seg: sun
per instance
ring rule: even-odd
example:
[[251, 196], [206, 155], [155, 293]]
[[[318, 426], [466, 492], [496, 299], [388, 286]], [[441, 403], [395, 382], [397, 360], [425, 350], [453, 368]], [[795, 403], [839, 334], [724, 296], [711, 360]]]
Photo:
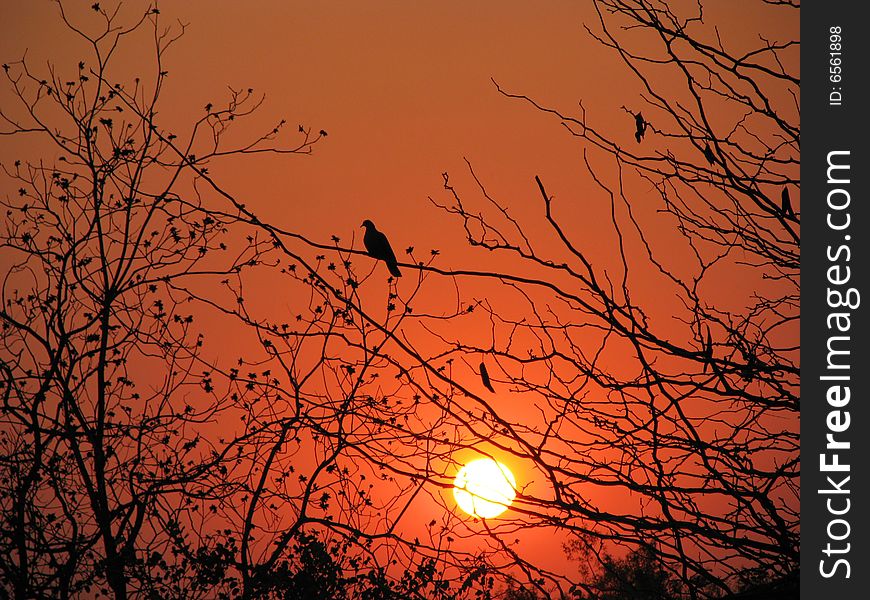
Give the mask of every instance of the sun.
[[480, 458], [472, 461], [465, 465], [458, 473], [454, 481], [454, 496], [459, 507], [468, 514], [480, 518], [493, 518], [504, 512], [516, 497], [516, 481], [510, 470], [504, 465], [490, 458]]

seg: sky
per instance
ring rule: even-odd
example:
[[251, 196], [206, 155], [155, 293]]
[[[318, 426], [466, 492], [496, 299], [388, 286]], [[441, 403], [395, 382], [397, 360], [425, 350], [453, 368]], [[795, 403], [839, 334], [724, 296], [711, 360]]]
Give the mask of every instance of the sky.
[[[579, 146], [555, 120], [498, 94], [492, 80], [510, 92], [528, 94], [540, 103], [577, 117], [580, 100], [595, 123], [607, 123], [629, 143], [635, 123], [622, 107], [638, 104], [640, 91], [623, 65], [586, 34], [584, 23], [594, 24], [597, 18], [589, 3], [558, 0], [544, 4], [517, 1], [437, 2], [368, 1], [364, 2], [292, 2], [265, 0], [250, 3], [193, 1], [160, 5], [164, 24], [186, 23], [185, 34], [167, 55], [170, 74], [161, 116], [183, 123], [200, 116], [203, 105], [225, 99], [227, 86], [237, 89], [253, 88], [266, 94], [263, 123], [287, 119], [286, 137], [290, 139], [297, 123], [329, 134], [308, 157], [253, 157], [240, 172], [234, 164], [222, 173], [218, 163], [210, 167], [231, 190], [268, 219], [323, 239], [334, 233], [346, 238], [359, 231], [360, 221], [369, 217], [401, 247], [412, 244], [446, 250], [463, 244], [459, 227], [413, 227], [418, 222], [449, 223], [427, 199], [445, 200], [442, 173], [448, 172], [460, 191], [474, 191], [464, 159], [468, 160], [494, 196], [507, 200], [521, 211], [538, 200], [533, 176], [539, 175], [566, 211], [579, 204], [591, 212], [604, 205], [587, 201], [592, 183], [580, 163]], [[61, 31], [54, 2], [38, 1], [0, 5], [0, 21], [4, 22], [0, 53], [6, 62], [26, 52], [34, 64], [77, 47]], [[729, 28], [729, 21], [753, 18], [748, 9], [726, 2], [707, 7], [733, 35], [752, 34], [744, 27]], [[121, 63], [130, 66], [148, 64], [147, 58], [126, 52]], [[69, 14], [80, 13], [84, 25], [94, 16], [69, 3]], [[600, 228], [590, 227], [584, 234], [600, 235]], [[125, 4], [131, 13], [144, 2]], [[592, 212], [590, 223], [607, 214]], [[796, 23], [781, 22], [783, 33]]]
[[[262, 113], [329, 132], [312, 156], [250, 160], [244, 178], [221, 172], [222, 180], [270, 219], [302, 229], [317, 237], [357, 231], [363, 218], [370, 218], [401, 245], [409, 239], [422, 245], [444, 246], [445, 239], [432, 228], [412, 232], [406, 223], [441, 217], [426, 199], [442, 192], [442, 172], [454, 173], [457, 180], [467, 173], [463, 158], [467, 158], [496, 191], [534, 198], [533, 174], [558, 181], [560, 195], [581, 193], [581, 181], [569, 176], [576, 164], [576, 145], [551, 121], [497, 94], [492, 78], [511, 91], [529, 92], [542, 101], [572, 111], [579, 99], [611, 116], [618, 110], [611, 102], [620, 95], [617, 74], [607, 61], [584, 59], [596, 47], [581, 30], [590, 8], [582, 3], [554, 2], [544, 8], [524, 2], [434, 3], [383, 2], [222, 2], [170, 4], [161, 7], [166, 24], [178, 19], [190, 25], [169, 56], [170, 76], [164, 112], [196, 117], [207, 102], [219, 103], [228, 85], [240, 90], [249, 87], [267, 94]], [[47, 1], [0, 7], [5, 28], [0, 55], [16, 57], [27, 47], [30, 59], [58, 46], [57, 8]], [[623, 112], [625, 135], [631, 135], [633, 123]]]
[[[472, 195], [477, 187], [468, 172], [467, 159], [492, 195], [539, 226], [540, 197], [533, 177], [540, 176], [561, 212], [583, 237], [588, 254], [605, 262], [614, 258], [613, 232], [599, 223], [609, 219], [608, 207], [583, 166], [580, 146], [555, 119], [499, 94], [492, 80], [511, 92], [528, 94], [542, 104], [578, 116], [581, 100], [588, 116], [625, 144], [633, 144], [634, 120], [623, 108], [638, 105], [640, 90], [623, 65], [588, 35], [583, 26], [597, 19], [590, 3], [559, 0], [543, 3], [512, 0], [465, 2], [420, 2], [369, 0], [363, 2], [263, 0], [252, 2], [194, 0], [161, 4], [163, 22], [186, 24], [185, 34], [171, 49], [166, 60], [170, 74], [160, 117], [180, 125], [200, 116], [206, 103], [222, 104], [228, 87], [265, 92], [260, 124], [287, 119], [286, 140], [294, 139], [297, 124], [329, 133], [307, 156], [257, 156], [226, 164], [216, 161], [209, 170], [227, 189], [266, 220], [326, 244], [333, 233], [360, 245], [362, 220], [371, 218], [399, 250], [411, 245], [441, 250], [445, 266], [483, 259], [467, 255], [463, 231], [428, 200], [447, 201], [441, 173], [448, 172], [458, 189]], [[35, 65], [53, 56], [62, 69], [73, 69], [80, 45], [61, 35], [56, 6], [46, 0], [0, 4], [0, 59], [14, 61], [25, 53]], [[722, 0], [707, 7], [736, 44], [754, 32], [740, 23], [758, 18], [741, 3]], [[119, 57], [122, 68], [149, 67], [150, 58], [125, 49]], [[67, 3], [85, 28], [92, 16], [84, 3]], [[652, 189], [634, 188], [641, 212], [644, 198], [655, 199]], [[784, 34], [798, 29], [796, 19], [775, 24]], [[23, 149], [0, 148], [0, 160]], [[543, 536], [537, 542], [545, 549], [550, 541]], [[124, 10], [146, 5], [132, 1]]]

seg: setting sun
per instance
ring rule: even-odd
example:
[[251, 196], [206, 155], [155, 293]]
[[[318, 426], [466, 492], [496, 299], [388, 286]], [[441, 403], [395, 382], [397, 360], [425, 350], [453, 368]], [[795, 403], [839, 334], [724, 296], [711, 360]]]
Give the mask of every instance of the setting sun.
[[482, 518], [493, 518], [504, 512], [515, 498], [516, 482], [514, 476], [506, 466], [490, 458], [482, 458], [470, 462], [461, 469], [454, 480], [454, 496], [460, 508], [471, 516]]

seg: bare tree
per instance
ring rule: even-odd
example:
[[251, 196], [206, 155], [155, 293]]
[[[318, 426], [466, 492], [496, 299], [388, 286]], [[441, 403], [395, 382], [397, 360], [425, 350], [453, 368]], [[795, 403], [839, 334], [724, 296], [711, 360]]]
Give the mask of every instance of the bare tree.
[[[25, 59], [3, 65], [12, 100], [0, 107], [1, 135], [52, 159], [18, 160], [2, 166], [9, 193], [4, 194], [2, 344], [3, 402], [0, 414], [0, 467], [4, 483], [0, 498], [0, 590], [18, 599], [90, 596], [178, 598], [296, 597], [451, 598], [493, 589], [484, 559], [444, 547], [449, 536], [432, 522], [430, 539], [406, 539], [395, 529], [432, 471], [392, 471], [399, 447], [414, 448], [430, 434], [412, 402], [395, 401], [391, 394], [410, 386], [392, 376], [403, 366], [386, 349], [403, 325], [422, 282], [401, 302], [392, 286], [384, 303], [381, 292], [361, 294], [362, 286], [381, 288], [381, 279], [357, 273], [350, 258], [361, 250], [341, 249], [338, 238], [319, 249], [303, 235], [267, 224], [218, 182], [210, 169], [246, 155], [307, 153], [326, 134], [303, 127], [286, 135], [283, 120], [261, 135], [251, 135], [244, 125], [264, 101], [252, 90], [231, 90], [223, 104], [209, 103], [185, 132], [167, 129], [159, 120], [161, 93], [171, 82], [164, 62], [185, 26], [164, 27], [158, 8], [150, 8], [130, 24], [119, 11], [92, 5], [99, 26], [94, 34], [58, 3], [60, 17], [71, 34], [85, 40], [90, 56], [39, 71]], [[144, 30], [154, 39], [152, 75], [126, 78], [117, 70], [116, 53]], [[277, 280], [294, 311], [278, 318], [262, 309], [264, 282], [274, 294]], [[238, 357], [220, 360], [209, 336], [241, 340]]]
[[[102, 25], [94, 34], [75, 23], [58, 3], [66, 28], [85, 42], [90, 53], [79, 62], [36, 69], [26, 60], [2, 65], [13, 101], [0, 110], [0, 135], [29, 143], [55, 160], [18, 160], [2, 166], [4, 177], [18, 192], [3, 195], [2, 361], [0, 532], [0, 570], [5, 588], [18, 598], [61, 598], [101, 589], [119, 599], [134, 595], [163, 596], [188, 575], [182, 561], [172, 558], [172, 538], [199, 524], [187, 518], [205, 492], [195, 486], [210, 474], [226, 471], [229, 445], [208, 434], [214, 424], [256, 391], [256, 387], [219, 388], [212, 372], [218, 367], [203, 349], [204, 334], [195, 321], [196, 305], [216, 301], [209, 297], [225, 281], [260, 261], [271, 245], [240, 229], [241, 218], [207, 208], [198, 190], [212, 160], [261, 152], [304, 153], [321, 137], [300, 129], [287, 147], [279, 136], [283, 122], [261, 135], [228, 145], [227, 133], [258, 108], [263, 100], [251, 90], [232, 91], [223, 106], [208, 105], [186, 134], [169, 132], [158, 121], [160, 95], [167, 81], [166, 54], [184, 30], [164, 27], [155, 7], [131, 24], [96, 4], [92, 7]], [[118, 48], [142, 29], [150, 31], [154, 40], [151, 77], [124, 81], [112, 69]]]
[[[747, 572], [771, 580], [790, 578], [798, 565], [798, 251], [797, 169], [799, 140], [795, 41], [761, 41], [757, 48], [729, 50], [699, 4], [683, 7], [686, 17], [660, 2], [599, 2], [599, 23], [588, 32], [622, 59], [640, 86], [634, 106], [625, 108], [625, 134], [604, 135], [582, 108], [573, 115], [547, 108], [528, 97], [501, 91], [551, 116], [583, 145], [583, 164], [596, 191], [570, 204], [603, 201], [608, 204], [616, 261], [598, 263], [584, 246], [582, 227], [560, 215], [560, 206], [539, 177], [523, 192], [539, 204], [543, 228], [515, 219], [510, 205], [493, 197], [472, 169], [473, 201], [445, 174], [445, 195], [432, 201], [460, 221], [471, 247], [492, 253], [497, 269], [486, 271], [443, 266], [435, 250], [423, 262], [413, 247], [404, 254], [402, 287], [390, 288], [385, 304], [376, 295], [383, 284], [361, 275], [351, 247], [302, 241], [335, 260], [301, 275], [317, 282], [321, 310], [342, 320], [341, 339], [356, 351], [331, 364], [337, 385], [322, 401], [341, 402], [342, 410], [324, 413], [337, 425], [322, 428], [323, 456], [335, 461], [338, 474], [349, 460], [367, 477], [381, 472], [395, 489], [371, 494], [339, 519], [293, 513], [298, 522], [314, 523], [338, 536], [357, 534], [346, 526], [349, 515], [399, 515], [364, 522], [360, 528], [371, 545], [436, 557], [455, 585], [467, 575], [465, 548], [473, 547], [481, 568], [500, 575], [508, 586], [515, 577], [540, 594], [601, 594], [606, 577], [573, 578], [554, 572], [513, 540], [520, 531], [547, 527], [569, 539], [570, 550], [607, 566], [617, 548], [655, 558], [672, 595], [715, 598], [743, 588]], [[508, 515], [490, 523], [468, 522], [441, 496], [467, 453], [510, 457], [531, 474]], [[429, 546], [401, 534], [398, 519], [421, 492], [445, 506]], [[535, 420], [491, 394], [491, 387], [536, 410]], [[267, 227], [279, 240], [300, 241], [292, 232]], [[417, 267], [417, 282], [406, 288], [410, 266]], [[649, 210], [650, 193], [653, 189], [659, 212]], [[792, 4], [774, 4], [769, 10], [790, 11]], [[336, 475], [334, 486], [345, 486], [349, 480]]]
[[[541, 417], [534, 423], [504, 423], [483, 437], [532, 463], [549, 485], [546, 495], [522, 498], [530, 527], [545, 522], [578, 534], [572, 547], [595, 540], [652, 551], [683, 584], [682, 593], [692, 598], [733, 592], [746, 569], [759, 569], [775, 580], [797, 570], [799, 553], [798, 325], [799, 313], [799, 212], [792, 203], [798, 181], [799, 147], [797, 41], [759, 38], [753, 47], [732, 49], [715, 23], [707, 21], [701, 2], [683, 5], [645, 0], [595, 1], [599, 22], [587, 32], [621, 59], [638, 86], [638, 96], [626, 107], [624, 132], [605, 133], [583, 107], [571, 113], [544, 107], [528, 96], [498, 91], [554, 118], [582, 145], [584, 167], [597, 189], [584, 198], [557, 201], [539, 177], [524, 194], [537, 196], [544, 227], [530, 226], [511, 217], [510, 206], [492, 197], [472, 170], [480, 201], [468, 199], [445, 174], [446, 200], [432, 200], [460, 220], [471, 246], [509, 257], [497, 262], [508, 267], [493, 273], [445, 272], [461, 279], [485, 279], [512, 291], [518, 311], [493, 300], [468, 304], [485, 320], [492, 337], [473, 344], [441, 332], [456, 348], [444, 357], [488, 356], [497, 369], [496, 384], [537, 407]], [[570, 220], [568, 206], [600, 200], [609, 203], [616, 261], [597, 263], [584, 243], [583, 227]], [[770, 23], [796, 5], [772, 2]], [[649, 189], [654, 191], [662, 218], [651, 214]]]

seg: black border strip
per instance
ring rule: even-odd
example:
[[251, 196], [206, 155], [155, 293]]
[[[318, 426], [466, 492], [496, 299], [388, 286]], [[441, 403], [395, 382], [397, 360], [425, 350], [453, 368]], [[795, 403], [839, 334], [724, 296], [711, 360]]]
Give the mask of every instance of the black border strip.
[[[870, 532], [867, 525], [870, 506], [870, 443], [870, 374], [868, 316], [870, 301], [867, 272], [870, 261], [870, 218], [868, 188], [870, 172], [867, 149], [870, 108], [866, 82], [870, 57], [868, 20], [863, 18], [868, 11], [865, 3], [844, 0], [810, 1], [801, 6], [801, 108], [802, 130], [801, 163], [801, 312], [801, 459], [801, 597], [846, 600], [870, 597]], [[829, 162], [841, 167], [828, 170]], [[852, 306], [836, 306], [841, 301]]]

